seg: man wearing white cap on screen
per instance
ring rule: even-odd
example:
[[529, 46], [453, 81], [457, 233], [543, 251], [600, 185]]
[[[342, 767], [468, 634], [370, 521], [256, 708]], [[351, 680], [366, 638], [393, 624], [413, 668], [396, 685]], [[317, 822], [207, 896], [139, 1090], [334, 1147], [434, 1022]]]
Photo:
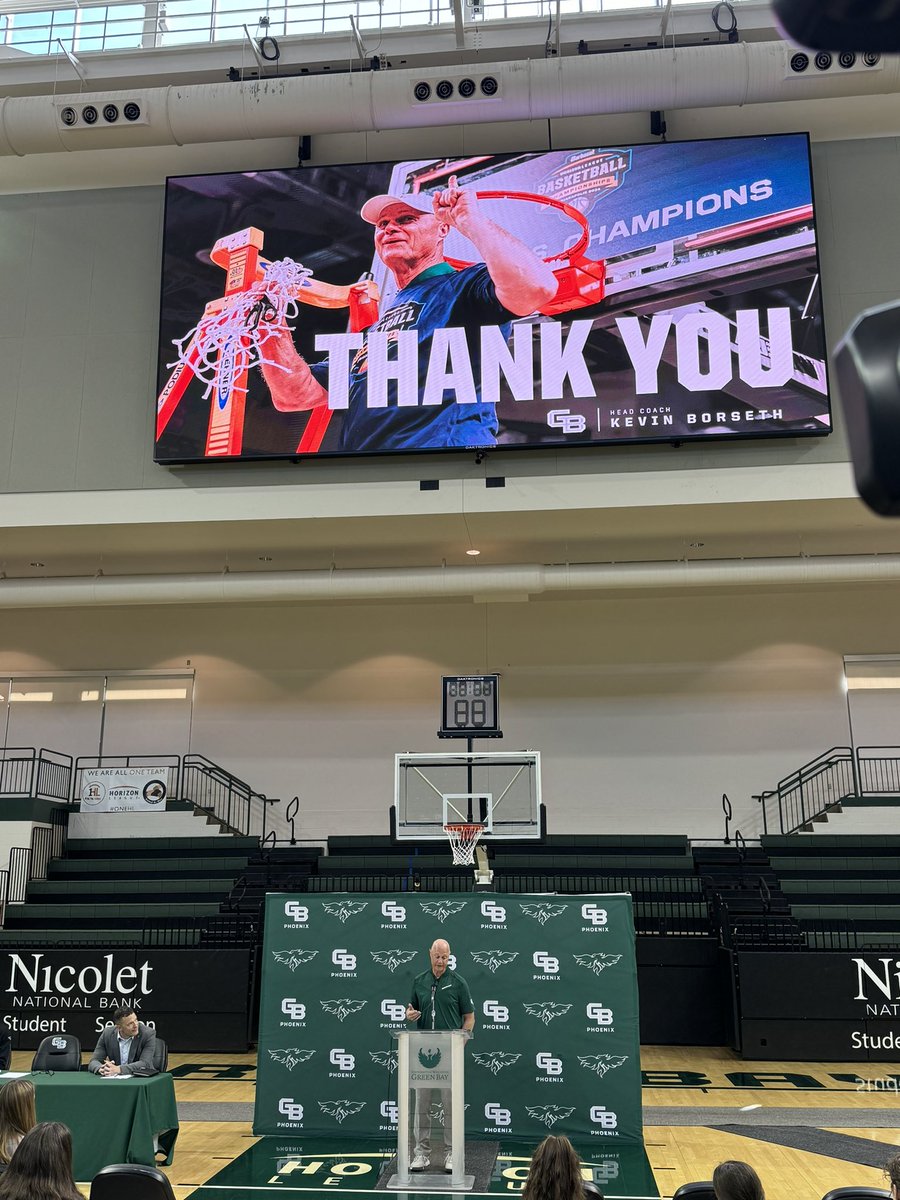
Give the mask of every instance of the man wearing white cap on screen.
[[[276, 409], [297, 412], [327, 404], [332, 390], [332, 408], [345, 408], [340, 447], [345, 450], [392, 450], [495, 445], [498, 429], [495, 405], [481, 396], [482, 336], [506, 339], [512, 319], [532, 314], [556, 295], [557, 284], [551, 268], [521, 241], [483, 213], [473, 191], [459, 188], [456, 175], [450, 177], [448, 187], [431, 195], [376, 195], [363, 204], [360, 216], [374, 227], [375, 252], [394, 276], [398, 290], [392, 303], [366, 335], [355, 335], [350, 361], [308, 364], [297, 351], [286, 329], [266, 343], [268, 357], [276, 364], [262, 367]], [[473, 244], [483, 261], [457, 271], [444, 260], [443, 244], [453, 228]], [[492, 327], [499, 332], [482, 334], [483, 327]]]

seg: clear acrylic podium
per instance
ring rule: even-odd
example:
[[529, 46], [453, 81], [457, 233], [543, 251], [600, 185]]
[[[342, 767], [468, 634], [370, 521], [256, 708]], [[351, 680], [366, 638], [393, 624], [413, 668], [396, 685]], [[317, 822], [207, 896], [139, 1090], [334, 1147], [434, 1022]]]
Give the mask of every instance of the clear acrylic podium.
[[[474, 1176], [465, 1174], [464, 1047], [470, 1035], [462, 1029], [445, 1031], [405, 1030], [396, 1034], [398, 1058], [397, 1065], [398, 1094], [397, 1151], [397, 1171], [388, 1182], [388, 1189], [433, 1192], [443, 1190], [473, 1190]], [[427, 1171], [411, 1173], [410, 1140], [417, 1099], [422, 1091], [450, 1093], [451, 1147], [452, 1172], [448, 1175], [443, 1168], [445, 1153], [442, 1128], [432, 1121], [431, 1145], [432, 1165]]]

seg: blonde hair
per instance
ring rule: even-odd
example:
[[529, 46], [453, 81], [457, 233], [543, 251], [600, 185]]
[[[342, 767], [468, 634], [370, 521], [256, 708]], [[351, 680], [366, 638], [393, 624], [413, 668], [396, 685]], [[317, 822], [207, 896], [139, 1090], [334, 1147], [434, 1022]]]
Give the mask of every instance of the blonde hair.
[[0, 1163], [8, 1164], [16, 1147], [23, 1137], [36, 1125], [35, 1088], [29, 1079], [15, 1079], [6, 1083], [0, 1090]]

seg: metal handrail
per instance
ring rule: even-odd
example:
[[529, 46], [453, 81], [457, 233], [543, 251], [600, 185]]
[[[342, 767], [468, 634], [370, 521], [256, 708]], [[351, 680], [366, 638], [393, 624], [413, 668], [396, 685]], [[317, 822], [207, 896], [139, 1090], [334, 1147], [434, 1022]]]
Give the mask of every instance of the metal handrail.
[[70, 795], [73, 766], [73, 760], [71, 756], [44, 748], [22, 747], [8, 747], [0, 751], [0, 799], [34, 799], [68, 801]]
[[199, 813], [207, 813], [232, 832], [245, 836], [267, 837], [268, 811], [270, 805], [280, 803], [279, 799], [268, 797], [254, 789], [246, 782], [200, 754], [188, 754], [182, 759], [182, 798], [189, 801]]
[[[266, 5], [265, 25], [260, 24], [260, 7], [229, 10], [211, 2], [207, 10], [198, 13], [192, 0], [143, 0], [141, 15], [136, 15], [133, 0], [114, 0], [85, 10], [71, 0], [50, 1], [43, 9], [16, 12], [17, 4], [0, 16], [0, 44], [31, 55], [56, 55], [59, 43], [79, 55], [93, 52], [161, 49], [244, 40], [246, 27], [262, 36], [281, 38], [349, 34], [351, 16], [362, 33], [379, 34], [386, 29], [452, 27], [455, 17], [453, 6], [440, 0], [383, 0], [375, 12], [372, 5], [359, 0], [350, 8], [344, 4], [338, 17], [324, 0]], [[548, 18], [556, 13], [556, 0], [468, 0], [466, 19], [477, 23]], [[606, 0], [567, 0], [563, 20], [607, 12]], [[646, 0], [639, 6], [649, 11], [666, 8], [666, 0]], [[679, 6], [696, 5], [696, 0], [673, 0]], [[40, 25], [34, 22], [40, 17], [47, 18]]]
[[780, 833], [787, 835], [809, 828], [811, 823], [834, 811], [844, 800], [883, 796], [900, 796], [900, 747], [882, 746], [861, 746], [853, 748], [842, 746], [829, 749], [781, 780], [774, 789], [753, 796], [761, 804], [763, 833], [769, 833], [768, 802], [776, 801]]

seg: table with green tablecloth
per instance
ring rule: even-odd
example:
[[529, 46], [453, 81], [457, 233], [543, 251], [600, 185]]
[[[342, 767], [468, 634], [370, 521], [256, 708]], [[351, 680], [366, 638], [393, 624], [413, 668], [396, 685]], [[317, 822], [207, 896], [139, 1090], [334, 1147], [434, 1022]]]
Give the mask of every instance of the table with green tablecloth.
[[[158, 1135], [160, 1149], [166, 1153], [169, 1164], [179, 1128], [173, 1078], [167, 1073], [145, 1078], [127, 1076], [108, 1079], [83, 1071], [77, 1072], [36, 1073], [28, 1075], [36, 1089], [36, 1110], [38, 1121], [59, 1121], [71, 1128], [73, 1139], [73, 1168], [76, 1181], [89, 1181], [104, 1166], [113, 1163], [138, 1163], [153, 1165], [155, 1161], [154, 1137]], [[0, 1075], [0, 1084], [10, 1076]]]

